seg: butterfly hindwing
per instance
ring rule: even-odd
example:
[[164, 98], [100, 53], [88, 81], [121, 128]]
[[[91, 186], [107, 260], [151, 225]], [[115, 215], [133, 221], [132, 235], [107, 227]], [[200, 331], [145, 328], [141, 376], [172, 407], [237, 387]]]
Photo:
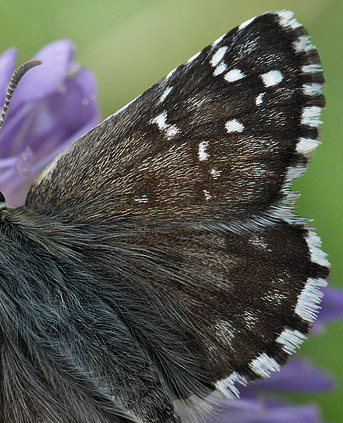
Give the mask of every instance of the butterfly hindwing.
[[[306, 337], [314, 321], [321, 295], [320, 288], [326, 285], [327, 269], [328, 262], [320, 251], [317, 236], [300, 225], [291, 225], [285, 221], [265, 230], [253, 234], [216, 233], [202, 233], [192, 230], [183, 230], [160, 234], [152, 234], [131, 239], [122, 250], [142, 248], [145, 257], [145, 261], [136, 262], [137, 256], [130, 263], [131, 268], [141, 269], [152, 289], [159, 291], [168, 298], [163, 313], [163, 320], [156, 324], [156, 331], [162, 333], [161, 325], [169, 326], [168, 332], [183, 340], [180, 346], [172, 337], [163, 339], [152, 336], [150, 343], [161, 359], [163, 350], [168, 350], [167, 360], [162, 367], [171, 370], [166, 378], [183, 397], [188, 397], [182, 390], [186, 388], [194, 392], [215, 385], [230, 395], [235, 395], [234, 381], [249, 381], [269, 375], [271, 371], [279, 368]], [[183, 366], [184, 361], [189, 363], [187, 381], [182, 380], [182, 373], [187, 373]], [[179, 325], [173, 314], [181, 317], [183, 324]], [[218, 383], [224, 379], [228, 379], [225, 385]], [[172, 365], [167, 365], [173, 356]], [[147, 298], [147, 303], [151, 303], [151, 298]], [[234, 375], [237, 380], [229, 380]]]

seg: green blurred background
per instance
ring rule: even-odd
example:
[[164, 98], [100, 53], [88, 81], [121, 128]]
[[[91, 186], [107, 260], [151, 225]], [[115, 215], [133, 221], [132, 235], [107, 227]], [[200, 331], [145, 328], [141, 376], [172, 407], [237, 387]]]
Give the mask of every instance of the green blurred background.
[[[286, 0], [282, 1], [190, 0], [61, 0], [57, 1], [43, 0], [1, 0], [0, 52], [13, 45], [19, 48], [18, 63], [28, 59], [47, 43], [62, 38], [71, 38], [77, 46], [77, 60], [84, 66], [88, 66], [94, 70], [99, 84], [99, 100], [104, 118], [112, 113], [219, 36], [251, 17], [272, 10], [290, 9], [294, 11], [297, 19], [304, 24], [312, 36], [313, 43], [318, 47], [325, 71], [327, 106], [323, 114], [324, 124], [322, 135], [322, 143], [306, 175], [293, 185], [303, 193], [297, 204], [297, 213], [314, 219], [333, 268], [332, 285], [343, 287], [343, 262], [340, 257], [342, 253], [343, 225], [341, 220], [343, 203], [342, 189], [343, 185], [343, 120], [342, 115], [343, 77], [343, 0]], [[292, 396], [297, 402], [310, 401], [320, 404], [326, 421], [338, 423], [343, 422], [343, 324], [338, 322], [329, 325], [322, 336], [312, 336], [302, 348], [300, 354], [311, 356], [316, 363], [330, 371], [337, 379], [338, 389], [329, 394]]]

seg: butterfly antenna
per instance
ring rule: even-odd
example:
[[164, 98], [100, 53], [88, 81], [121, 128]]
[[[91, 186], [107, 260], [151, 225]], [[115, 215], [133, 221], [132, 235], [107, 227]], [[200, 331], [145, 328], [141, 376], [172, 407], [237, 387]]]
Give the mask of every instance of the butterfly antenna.
[[12, 75], [9, 83], [7, 92], [3, 107], [1, 116], [0, 121], [0, 128], [1, 130], [8, 108], [11, 100], [15, 90], [21, 79], [29, 69], [30, 70], [32, 67], [43, 64], [41, 60], [32, 60], [25, 62], [14, 71]]

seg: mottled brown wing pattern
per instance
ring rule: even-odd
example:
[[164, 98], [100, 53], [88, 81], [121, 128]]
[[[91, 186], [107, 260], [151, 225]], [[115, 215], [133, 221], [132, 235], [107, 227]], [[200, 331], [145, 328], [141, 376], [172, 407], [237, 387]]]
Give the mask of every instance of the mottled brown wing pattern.
[[[292, 225], [282, 222], [271, 228], [251, 234], [219, 233], [202, 233], [192, 230], [183, 230], [167, 233], [133, 237], [122, 250], [142, 247], [147, 259], [139, 267], [150, 285], [160, 291], [172, 302], [170, 307], [187, 322], [183, 329], [178, 327], [178, 336], [184, 340], [184, 351], [178, 346], [173, 352], [173, 346], [169, 346], [171, 357], [183, 356], [183, 360], [192, 362], [192, 373], [187, 377], [190, 385], [198, 386], [215, 384], [232, 395], [236, 393], [233, 382], [237, 380], [244, 382], [268, 376], [271, 370], [277, 370], [294, 351], [296, 346], [305, 339], [318, 311], [321, 295], [319, 289], [326, 285], [328, 262], [319, 248], [320, 244], [318, 236], [299, 225]], [[236, 380], [227, 379], [223, 385], [217, 382], [234, 375]], [[156, 266], [156, 255], [160, 257], [161, 269]], [[156, 351], [163, 346], [152, 342]], [[169, 381], [173, 381], [174, 374], [169, 374]], [[188, 333], [193, 326], [193, 337]], [[132, 261], [131, 268], [138, 268]], [[175, 384], [179, 376], [176, 372]]]
[[[319, 115], [324, 103], [321, 87], [324, 81], [318, 55], [303, 27], [286, 11], [265, 14], [250, 20], [229, 32], [162, 79], [139, 97], [78, 140], [48, 166], [33, 184], [25, 205], [34, 212], [75, 227], [86, 225], [96, 246], [100, 243], [96, 233], [102, 233], [101, 242], [114, 253], [113, 270], [123, 277], [123, 292], [129, 293], [132, 303], [143, 305], [140, 319], [128, 306], [121, 309], [121, 317], [139, 344], [148, 350], [151, 360], [172, 398], [185, 398], [217, 388], [230, 396], [238, 394], [235, 382], [243, 383], [267, 376], [279, 367], [305, 338], [315, 318], [321, 297], [320, 288], [326, 284], [328, 262], [320, 249], [318, 237], [304, 226], [305, 220], [295, 216], [290, 208], [295, 195], [289, 191], [289, 182], [305, 170], [309, 153], [317, 146]], [[87, 258], [95, 269], [102, 261], [94, 246], [94, 257], [89, 253]], [[152, 293], [142, 296], [142, 286]]]
[[[317, 135], [317, 117], [325, 101], [319, 90], [323, 79], [316, 50], [309, 44], [302, 26], [294, 28], [281, 15], [270, 14], [258, 17], [246, 27], [236, 28], [172, 72], [123, 109], [107, 119], [71, 146], [46, 169], [33, 185], [27, 200], [28, 206], [46, 213], [70, 214], [70, 219], [83, 221], [94, 215], [93, 211], [103, 207], [106, 215], [129, 215], [133, 217], [186, 222], [191, 221], [203, 225], [216, 223], [241, 229], [259, 222], [263, 225], [279, 217], [281, 209], [290, 199], [285, 190], [285, 182], [298, 175], [306, 164], [304, 149], [314, 146]], [[114, 199], [108, 202], [103, 196]]]

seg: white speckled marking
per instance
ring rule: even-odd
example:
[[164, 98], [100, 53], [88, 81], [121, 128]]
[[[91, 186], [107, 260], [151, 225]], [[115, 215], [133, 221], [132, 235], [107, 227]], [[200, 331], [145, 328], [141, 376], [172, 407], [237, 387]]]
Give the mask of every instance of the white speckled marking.
[[235, 336], [235, 330], [232, 325], [228, 322], [220, 319], [216, 323], [214, 327], [217, 335], [221, 338], [227, 342], [227, 341], [231, 341]]
[[255, 20], [256, 16], [252, 18], [251, 18], [248, 20], [244, 22], [240, 25], [239, 25], [238, 29], [241, 30], [248, 26], [249, 25]]
[[315, 73], [322, 72], [323, 70], [320, 64], [311, 64], [309, 65], [305, 65], [302, 67], [302, 71], [305, 73]]
[[234, 82], [239, 80], [245, 77], [246, 75], [239, 69], [235, 69], [231, 70], [225, 74], [224, 79], [228, 82]]
[[134, 201], [141, 203], [148, 203], [149, 199], [148, 199], [147, 195], [142, 195], [142, 197], [140, 198], [135, 198]]
[[214, 76], [217, 76], [221, 74], [227, 70], [227, 65], [223, 62], [221, 62], [215, 69], [213, 73]]
[[297, 144], [296, 147], [296, 151], [301, 154], [307, 154], [316, 149], [317, 147], [320, 143], [320, 141], [313, 139], [300, 138], [300, 140]]
[[295, 351], [306, 338], [307, 337], [300, 332], [292, 329], [287, 328], [283, 330], [283, 331], [275, 341], [282, 345], [282, 349], [288, 354], [293, 354]]
[[285, 179], [287, 181], [291, 181], [294, 179], [301, 177], [306, 170], [307, 170], [307, 166], [300, 164], [300, 165], [288, 167], [286, 172]]
[[319, 278], [317, 279], [309, 278], [306, 283], [305, 287], [299, 295], [297, 304], [295, 309], [295, 313], [299, 315], [303, 320], [310, 322], [315, 322], [317, 314], [320, 308], [319, 304], [323, 295], [323, 294], [320, 288], [327, 286], [327, 282], [323, 279]]
[[235, 372], [233, 372], [230, 376], [225, 379], [218, 381], [215, 385], [216, 389], [220, 391], [228, 398], [238, 398], [239, 396], [239, 390], [233, 385], [237, 382], [243, 385], [247, 385], [248, 383], [247, 379], [243, 376], [242, 376]]
[[303, 86], [303, 90], [305, 94], [306, 95], [310, 95], [310, 96], [314, 95], [318, 95], [322, 93], [322, 84], [316, 83], [312, 83], [310, 84], [304, 84]]
[[258, 320], [257, 316], [252, 313], [248, 311], [245, 311], [244, 316], [244, 320], [247, 327], [252, 330], [258, 321]]
[[316, 127], [322, 123], [323, 122], [319, 119], [321, 111], [321, 108], [317, 106], [308, 106], [310, 107], [305, 107], [302, 114], [301, 121], [302, 124], [307, 125], [311, 127]]
[[214, 179], [218, 179], [221, 176], [222, 172], [221, 170], [217, 170], [213, 168], [210, 172], [211, 174]]
[[166, 119], [167, 121], [167, 112], [165, 109], [162, 113], [150, 121], [150, 123], [155, 123], [161, 131], [165, 131], [168, 139], [169, 139], [175, 136], [180, 131], [175, 125], [167, 124]]
[[292, 19], [294, 13], [290, 11], [283, 10], [275, 13], [280, 17], [280, 22], [281, 26], [286, 27], [290, 27], [293, 29], [295, 29], [302, 26], [296, 19]]
[[273, 86], [278, 84], [283, 80], [283, 76], [281, 72], [276, 70], [273, 70], [261, 75], [262, 80], [266, 87], [268, 87]]
[[255, 246], [256, 247], [264, 249], [262, 250], [272, 251], [272, 250], [268, 248], [268, 244], [264, 239], [257, 236], [250, 238], [250, 239], [249, 243]]
[[[268, 291], [268, 292], [264, 297], [263, 295], [262, 299], [273, 304], [273, 306], [277, 305], [281, 305], [287, 297], [286, 295], [282, 293], [278, 290], [274, 289], [273, 291]], [[269, 251], [271, 251], [270, 248]]]
[[242, 132], [244, 128], [244, 125], [240, 123], [237, 119], [233, 119], [226, 122], [225, 126], [228, 133], [235, 132]]
[[223, 58], [225, 54], [225, 53], [228, 49], [228, 47], [226, 46], [222, 46], [224, 47], [219, 48], [216, 52], [212, 57], [210, 61], [211, 65], [214, 67], [216, 67]]
[[304, 36], [301, 36], [293, 43], [294, 47], [297, 52], [307, 52], [315, 48], [311, 43], [310, 38], [310, 37], [306, 35], [302, 35]]
[[159, 100], [159, 103], [162, 103], [166, 98], [171, 91], [172, 91], [173, 87], [167, 87], [161, 96]]
[[264, 353], [262, 353], [262, 354], [252, 361], [249, 365], [252, 371], [253, 370], [255, 374], [264, 378], [269, 376], [272, 370], [273, 371], [278, 371], [280, 370], [280, 366], [275, 360]]
[[263, 98], [265, 94], [265, 92], [261, 93], [256, 97], [256, 105], [261, 105], [263, 102]]
[[199, 145], [198, 154], [199, 160], [202, 161], [208, 160], [209, 156], [210, 155], [206, 152], [207, 146], [208, 148], [209, 142], [207, 141], [202, 141]]
[[203, 190], [205, 197], [205, 198], [207, 201], [213, 198], [212, 197], [212, 196], [208, 190]]
[[311, 258], [312, 261], [322, 266], [330, 266], [330, 264], [328, 260], [327, 259], [327, 254], [321, 250], [321, 244], [322, 246], [321, 238], [313, 231], [309, 231], [306, 238], [307, 243], [310, 250]]

